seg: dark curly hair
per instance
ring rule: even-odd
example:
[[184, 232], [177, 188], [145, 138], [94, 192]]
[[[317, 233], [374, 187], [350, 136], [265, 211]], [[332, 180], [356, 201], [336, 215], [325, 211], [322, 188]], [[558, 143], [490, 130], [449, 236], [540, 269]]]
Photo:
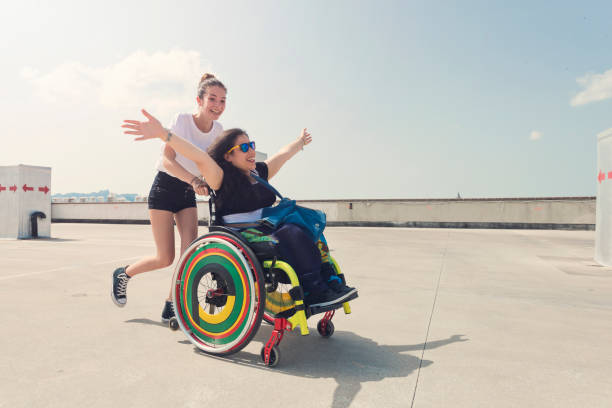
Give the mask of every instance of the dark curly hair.
[[207, 150], [208, 153], [223, 170], [223, 180], [222, 187], [217, 192], [216, 200], [219, 206], [223, 205], [223, 197], [227, 194], [231, 194], [250, 184], [249, 177], [231, 163], [225, 160], [225, 155], [235, 144], [238, 137], [242, 135], [248, 136], [247, 132], [239, 128], [227, 129], [219, 136], [214, 141]]

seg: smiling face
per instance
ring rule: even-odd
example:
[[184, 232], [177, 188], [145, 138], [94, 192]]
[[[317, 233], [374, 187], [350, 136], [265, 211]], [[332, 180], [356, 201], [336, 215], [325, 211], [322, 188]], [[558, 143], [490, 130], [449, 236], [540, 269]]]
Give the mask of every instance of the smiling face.
[[199, 114], [212, 120], [218, 120], [221, 115], [224, 111], [226, 104], [226, 90], [219, 86], [210, 86], [201, 98], [197, 96], [197, 101], [199, 109]]
[[[231, 163], [240, 170], [246, 174], [249, 174], [250, 171], [255, 170], [255, 156], [256, 154], [254, 149], [249, 148], [247, 152], [243, 152], [240, 148], [234, 148], [230, 153], [226, 153], [224, 157], [226, 161]], [[234, 146], [239, 145], [243, 143], [247, 143], [251, 140], [245, 134], [241, 134], [235, 139]]]

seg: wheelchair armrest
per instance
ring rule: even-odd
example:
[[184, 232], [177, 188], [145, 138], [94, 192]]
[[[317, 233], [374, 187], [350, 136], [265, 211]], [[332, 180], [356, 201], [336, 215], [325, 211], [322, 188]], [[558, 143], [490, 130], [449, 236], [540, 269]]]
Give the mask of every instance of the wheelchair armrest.
[[209, 232], [221, 232], [225, 233], [230, 234], [235, 237], [239, 240], [246, 246], [252, 249], [256, 256], [260, 262], [266, 260], [273, 259], [278, 256], [278, 252], [275, 245], [272, 243], [267, 241], [261, 242], [255, 242], [251, 243], [247, 242], [245, 238], [237, 231], [227, 227], [218, 225], [209, 226]]
[[224, 226], [220, 225], [212, 225], [208, 227], [208, 228], [210, 232], [223, 232], [231, 234], [236, 236], [240, 238], [242, 238], [238, 232], [234, 230]]

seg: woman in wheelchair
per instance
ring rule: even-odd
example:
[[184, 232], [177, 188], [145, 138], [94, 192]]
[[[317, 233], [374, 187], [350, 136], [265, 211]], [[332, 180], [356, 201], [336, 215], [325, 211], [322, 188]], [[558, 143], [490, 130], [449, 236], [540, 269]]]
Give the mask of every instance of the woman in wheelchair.
[[156, 118], [144, 110], [142, 112], [148, 120], [144, 122], [132, 120], [125, 120], [122, 126], [127, 129], [125, 133], [139, 136], [134, 140], [144, 140], [158, 138], [164, 141], [176, 151], [195, 162], [208, 184], [215, 192], [216, 215], [228, 225], [240, 225], [249, 227], [241, 230], [242, 236], [249, 242], [265, 240], [274, 244], [280, 259], [293, 266], [304, 291], [304, 302], [311, 307], [326, 306], [344, 302], [357, 297], [357, 289], [346, 286], [333, 272], [333, 267], [330, 263], [328, 249], [324, 241], [320, 241], [315, 244], [312, 239], [300, 226], [293, 224], [284, 224], [276, 230], [267, 230], [262, 226], [255, 227], [255, 222], [261, 219], [263, 208], [271, 206], [276, 202], [275, 194], [252, 177], [252, 172], [267, 181], [275, 176], [285, 163], [312, 141], [310, 134], [304, 129], [296, 140], [284, 147], [264, 162], [255, 162], [255, 141], [250, 141], [246, 132], [240, 129], [229, 129], [219, 136], [205, 152], [164, 128]]

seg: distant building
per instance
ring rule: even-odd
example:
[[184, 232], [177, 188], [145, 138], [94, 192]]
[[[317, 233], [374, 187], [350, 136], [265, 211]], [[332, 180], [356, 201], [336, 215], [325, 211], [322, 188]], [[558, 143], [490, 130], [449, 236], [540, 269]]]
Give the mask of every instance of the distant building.
[[[149, 196], [130, 193], [120, 194], [114, 193], [107, 189], [96, 192], [86, 193], [78, 193], [74, 192], [62, 194], [52, 194], [52, 202], [57, 203], [82, 203], [105, 202], [147, 202]], [[267, 159], [268, 155], [264, 152], [256, 151], [256, 161], [263, 161]], [[201, 196], [196, 196], [196, 201], [207, 201], [209, 197]]]

